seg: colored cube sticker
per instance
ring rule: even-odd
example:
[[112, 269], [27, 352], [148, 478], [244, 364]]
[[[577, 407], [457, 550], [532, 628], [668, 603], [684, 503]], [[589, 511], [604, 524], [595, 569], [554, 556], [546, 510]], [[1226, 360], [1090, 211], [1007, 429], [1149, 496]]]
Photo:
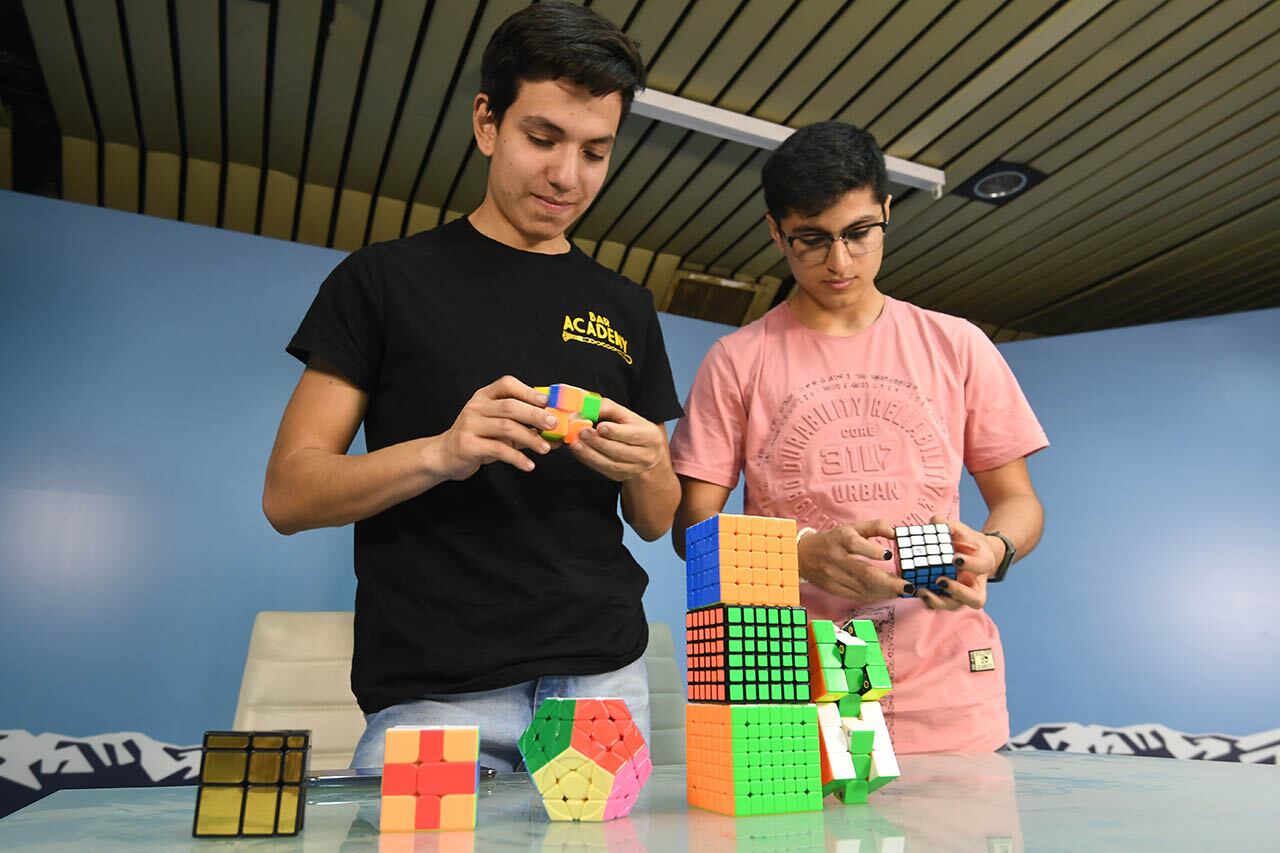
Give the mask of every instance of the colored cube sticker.
[[386, 730], [381, 797], [380, 831], [385, 832], [411, 832], [421, 830], [472, 830], [476, 826], [479, 761], [479, 728], [474, 726], [449, 726], [427, 727], [397, 726]]
[[771, 605], [799, 605], [799, 579], [796, 549], [796, 522], [791, 519], [721, 514], [689, 527], [686, 532], [687, 609], [693, 609], [725, 603]]
[[686, 613], [687, 666], [687, 697], [690, 701], [741, 703], [807, 703], [811, 701], [809, 650], [807, 616], [804, 607], [781, 607], [721, 605]]
[[886, 723], [878, 702], [865, 701], [860, 703], [858, 716], [842, 716], [837, 703], [819, 703], [818, 711], [821, 746], [821, 778], [823, 795], [833, 795], [846, 804], [866, 802], [868, 795], [898, 777], [899, 771]]
[[602, 821], [627, 816], [652, 771], [649, 749], [623, 700], [612, 698], [549, 698], [539, 706], [532, 722], [519, 739], [518, 748], [551, 820]]
[[687, 797], [691, 805], [728, 815], [749, 815], [815, 811], [822, 809], [821, 765], [817, 714], [819, 706], [811, 704], [754, 704], [732, 705], [692, 703], [686, 704], [686, 753]]
[[305, 811], [305, 791], [311, 735], [309, 730], [281, 731], [207, 731], [204, 736], [193, 829], [194, 837], [271, 836], [295, 835], [302, 831]]
[[956, 575], [954, 547], [949, 526], [945, 524], [929, 524], [925, 525], [897, 526], [895, 530], [897, 556], [901, 577], [919, 588], [925, 588], [936, 593], [945, 593], [938, 583], [943, 577], [955, 581]]
[[557, 425], [542, 432], [542, 436], [549, 441], [563, 441], [569, 444], [575, 443], [581, 430], [598, 423], [602, 399], [600, 394], [582, 389], [565, 383], [558, 383], [553, 385], [539, 387], [535, 390], [548, 396], [546, 411], [557, 418]]

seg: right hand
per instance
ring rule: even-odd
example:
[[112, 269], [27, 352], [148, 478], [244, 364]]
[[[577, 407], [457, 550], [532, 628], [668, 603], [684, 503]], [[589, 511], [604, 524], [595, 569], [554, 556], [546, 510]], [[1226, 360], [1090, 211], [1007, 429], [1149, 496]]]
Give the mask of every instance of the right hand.
[[892, 558], [892, 553], [884, 544], [872, 541], [872, 536], [892, 540], [894, 535], [893, 528], [886, 521], [878, 519], [848, 524], [827, 531], [810, 534], [800, 539], [797, 548], [800, 575], [818, 588], [861, 605], [894, 598], [902, 594], [908, 584], [894, 573], [885, 571], [885, 563]]
[[530, 450], [543, 456], [553, 448], [540, 434], [541, 430], [554, 425], [556, 421], [544, 408], [548, 398], [511, 376], [505, 376], [477, 391], [463, 408], [450, 428], [433, 442], [435, 452], [434, 469], [443, 479], [462, 480], [469, 478], [483, 465], [493, 462], [504, 462], [526, 472], [532, 471], [536, 465], [521, 450]]

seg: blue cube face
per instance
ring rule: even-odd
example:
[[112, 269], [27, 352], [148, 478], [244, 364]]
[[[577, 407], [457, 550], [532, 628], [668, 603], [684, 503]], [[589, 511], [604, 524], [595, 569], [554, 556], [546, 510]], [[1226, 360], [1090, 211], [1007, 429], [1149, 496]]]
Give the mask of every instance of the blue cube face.
[[944, 592], [937, 582], [942, 578], [956, 579], [954, 547], [949, 526], [945, 524], [926, 524], [895, 527], [895, 535], [898, 562], [902, 578], [920, 588], [925, 588], [936, 593]]

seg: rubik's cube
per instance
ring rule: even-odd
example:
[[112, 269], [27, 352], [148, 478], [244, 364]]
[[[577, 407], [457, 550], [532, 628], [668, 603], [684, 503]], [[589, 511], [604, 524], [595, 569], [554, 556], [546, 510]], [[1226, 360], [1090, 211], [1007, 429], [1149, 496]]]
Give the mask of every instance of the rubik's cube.
[[899, 526], [895, 528], [897, 555], [902, 578], [920, 588], [925, 588], [937, 593], [946, 594], [937, 582], [942, 578], [956, 579], [955, 556], [950, 527], [946, 524], [928, 524], [923, 525]]
[[847, 696], [855, 697], [844, 706], [856, 713], [855, 701], [876, 701], [893, 687], [873, 623], [869, 620], [851, 620], [844, 629], [837, 630], [831, 621], [815, 620], [810, 624], [810, 678], [814, 700], [818, 702], [839, 702]]
[[305, 787], [311, 735], [310, 731], [207, 731], [204, 736], [193, 829], [193, 836], [295, 836], [302, 830], [305, 812]]
[[766, 704], [724, 705], [690, 703], [686, 705], [687, 747], [687, 790], [690, 804], [727, 815], [748, 815], [821, 810], [823, 803], [817, 708], [813, 704], [795, 705]]
[[811, 625], [812, 648], [811, 653], [812, 680], [818, 697], [818, 712], [822, 743], [821, 775], [824, 794], [834, 794], [844, 803], [865, 803], [868, 794], [896, 778], [899, 773], [888, 731], [878, 700], [892, 688], [873, 623], [868, 620], [852, 620], [841, 630], [829, 621], [815, 620]]
[[548, 396], [546, 411], [557, 418], [557, 425], [542, 431], [542, 437], [550, 441], [563, 441], [568, 444], [575, 443], [581, 430], [592, 426], [598, 422], [602, 399], [600, 394], [592, 392], [564, 383], [559, 383], [549, 386], [538, 387], [535, 390]]
[[627, 816], [652, 771], [649, 749], [622, 699], [550, 698], [540, 704], [532, 722], [519, 739], [518, 747], [533, 783], [543, 798], [544, 805], [551, 820], [601, 821]]
[[691, 702], [811, 702], [807, 614], [803, 607], [782, 607], [719, 605], [714, 607], [691, 611], [686, 614], [687, 666], [687, 697]]
[[800, 603], [795, 520], [789, 519], [721, 514], [687, 528], [686, 540], [687, 608], [692, 609], [720, 603], [779, 605], [796, 605]]
[[479, 727], [455, 726], [425, 727], [396, 726], [386, 730], [381, 796], [380, 831], [385, 832], [411, 832], [419, 830], [472, 830], [476, 824], [479, 761]]

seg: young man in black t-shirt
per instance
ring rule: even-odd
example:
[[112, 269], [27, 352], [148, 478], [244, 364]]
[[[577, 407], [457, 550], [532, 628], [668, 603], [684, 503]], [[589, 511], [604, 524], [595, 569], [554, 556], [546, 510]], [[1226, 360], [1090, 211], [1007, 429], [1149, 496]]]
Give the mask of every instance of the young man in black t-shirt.
[[[352, 687], [368, 723], [352, 766], [380, 766], [385, 728], [398, 724], [479, 724], [484, 762], [509, 771], [520, 763], [515, 742], [539, 702], [548, 695], [620, 695], [648, 735], [648, 693], [643, 661], [648, 629], [641, 601], [648, 577], [623, 545], [618, 500], [626, 521], [647, 541], [667, 532], [680, 496], [661, 423], [682, 415], [650, 293], [589, 259], [564, 234], [587, 209], [603, 183], [618, 128], [645, 73], [633, 41], [597, 13], [568, 3], [542, 3], [516, 13], [499, 27], [486, 50], [472, 118], [477, 147], [491, 160], [485, 200], [470, 216], [407, 238], [369, 246], [349, 256], [326, 280], [287, 350], [308, 365], [286, 409], [268, 467], [263, 505], [271, 524], [282, 533], [355, 522], [356, 603]], [[605, 397], [599, 425], [570, 447], [551, 447], [537, 432], [548, 424], [538, 387], [558, 381], [598, 391]], [[345, 455], [362, 421], [369, 453]]]

